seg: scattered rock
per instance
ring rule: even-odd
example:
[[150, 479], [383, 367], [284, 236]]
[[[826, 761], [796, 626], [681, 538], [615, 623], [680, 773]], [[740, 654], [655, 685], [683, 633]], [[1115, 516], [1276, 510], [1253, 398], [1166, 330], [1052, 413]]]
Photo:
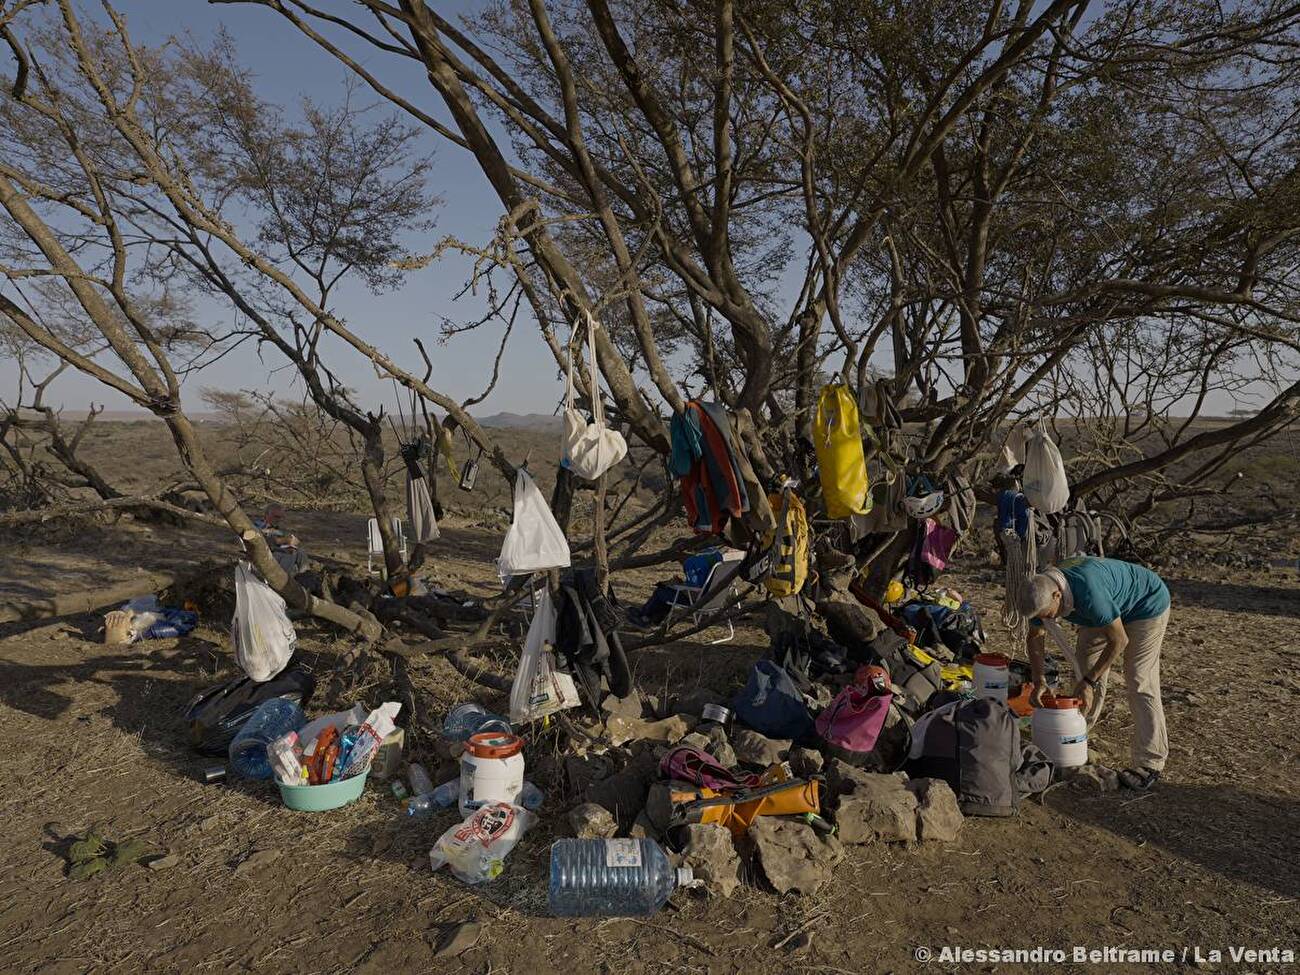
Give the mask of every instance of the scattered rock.
[[263, 849], [254, 851], [236, 866], [234, 872], [235, 876], [244, 876], [254, 871], [277, 861], [282, 855], [282, 851], [278, 849]]
[[1093, 789], [1101, 793], [1117, 792], [1119, 788], [1118, 773], [1113, 769], [1099, 763], [1085, 765], [1075, 770], [1070, 777], [1072, 785]]
[[733, 731], [730, 743], [738, 762], [764, 768], [781, 761], [792, 745], [792, 741], [770, 739], [750, 729], [741, 728]]
[[725, 767], [732, 768], [737, 764], [738, 759], [725, 731], [720, 725], [711, 724], [706, 731], [709, 743], [706, 751]]
[[964, 824], [964, 817], [959, 807], [956, 797], [948, 783], [940, 779], [924, 778], [907, 782], [906, 787], [916, 798], [917, 839], [921, 841], [935, 841], [950, 842], [956, 839]]
[[876, 841], [915, 842], [917, 838], [917, 797], [907, 789], [907, 776], [903, 774], [883, 774], [861, 771], [837, 759], [829, 763], [828, 784], [831, 796], [836, 797], [835, 814], [839, 837], [845, 844], [858, 844]]
[[794, 775], [800, 777], [808, 777], [821, 772], [824, 765], [825, 759], [821, 753], [812, 749], [797, 747], [790, 750], [788, 756], [789, 764]]
[[116, 844], [110, 862], [112, 866], [121, 866], [138, 861], [151, 852], [151, 847], [147, 842], [141, 839], [135, 838]]
[[601, 702], [600, 709], [608, 715], [634, 719], [641, 719], [645, 714], [645, 706], [638, 690], [634, 687], [627, 696], [621, 698], [609, 695]]
[[617, 823], [609, 810], [593, 801], [578, 805], [569, 811], [568, 820], [575, 837], [587, 839], [614, 837], [617, 831]]
[[801, 894], [813, 894], [831, 879], [833, 868], [843, 856], [843, 848], [833, 836], [823, 841], [811, 826], [801, 822], [773, 817], [759, 817], [747, 832], [747, 840], [752, 845], [759, 865], [768, 881], [778, 893], [797, 892]]
[[607, 777], [613, 770], [609, 761], [602, 756], [586, 756], [568, 755], [564, 761], [564, 772], [571, 791], [579, 795], [587, 793], [593, 784]]
[[169, 869], [179, 864], [180, 858], [178, 854], [170, 853], [150, 860], [146, 861], [145, 865], [151, 870], [159, 871]]
[[684, 737], [678, 744], [682, 746], [688, 746], [698, 750], [708, 752], [711, 743], [709, 738], [705, 735], [698, 732], [692, 732]]
[[684, 849], [683, 864], [692, 868], [694, 877], [704, 882], [706, 890], [729, 898], [740, 883], [740, 862], [730, 831], [722, 826], [714, 824], [693, 824], [686, 827], [687, 838]]
[[482, 926], [479, 922], [467, 921], [457, 925], [445, 934], [434, 953], [435, 957], [448, 958], [455, 958], [472, 948], [477, 942], [481, 934]]
[[672, 744], [682, 740], [692, 729], [696, 720], [682, 715], [677, 715], [657, 721], [614, 715], [606, 723], [606, 733], [612, 745], [618, 746], [630, 741], [639, 740]]

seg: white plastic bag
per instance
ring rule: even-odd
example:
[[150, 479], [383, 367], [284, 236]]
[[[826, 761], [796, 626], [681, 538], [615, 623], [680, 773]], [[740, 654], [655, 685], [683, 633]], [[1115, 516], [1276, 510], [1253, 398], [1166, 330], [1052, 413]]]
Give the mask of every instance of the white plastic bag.
[[514, 496], [513, 521], [505, 537], [498, 562], [498, 570], [503, 579], [553, 568], [569, 567], [570, 563], [570, 552], [567, 540], [550, 510], [544, 497], [525, 470], [519, 469]]
[[509, 718], [513, 725], [536, 720], [564, 709], [580, 704], [576, 686], [571, 676], [556, 669], [552, 648], [556, 637], [556, 612], [548, 590], [544, 588], [540, 594], [511, 689]]
[[599, 385], [599, 366], [597, 360], [595, 335], [597, 324], [588, 311], [586, 316], [589, 355], [591, 364], [589, 388], [591, 393], [593, 421], [589, 424], [575, 406], [574, 383], [574, 359], [582, 360], [581, 354], [570, 345], [567, 375], [566, 402], [561, 465], [585, 480], [594, 480], [621, 460], [627, 454], [627, 443], [621, 434], [605, 425]]
[[496, 803], [478, 808], [463, 822], [443, 833], [430, 852], [430, 862], [434, 872], [447, 864], [456, 878], [467, 884], [479, 884], [494, 879], [503, 872], [505, 858], [524, 834], [536, 821], [536, 816], [523, 808], [509, 803]]
[[232, 643], [237, 663], [254, 682], [269, 681], [287, 665], [296, 645], [296, 633], [287, 616], [283, 598], [256, 576], [248, 562], [237, 563], [235, 584], [236, 604], [231, 626]]
[[423, 476], [417, 477], [408, 471], [407, 475], [406, 490], [408, 517], [412, 531], [412, 539], [417, 543], [426, 543], [438, 538], [440, 534], [427, 482]]
[[1040, 420], [1039, 424], [1027, 438], [1025, 467], [1022, 479], [1022, 490], [1029, 503], [1039, 512], [1046, 515], [1056, 513], [1064, 509], [1069, 500], [1070, 488], [1060, 451], [1048, 434], [1044, 421]]

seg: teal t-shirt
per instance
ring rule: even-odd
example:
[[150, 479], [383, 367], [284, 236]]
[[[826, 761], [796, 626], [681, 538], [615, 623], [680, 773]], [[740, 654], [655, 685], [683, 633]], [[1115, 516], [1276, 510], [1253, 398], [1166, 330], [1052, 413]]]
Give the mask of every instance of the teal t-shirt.
[[1167, 587], [1158, 575], [1147, 568], [1120, 560], [1082, 556], [1066, 560], [1057, 566], [1069, 584], [1073, 600], [1073, 609], [1064, 619], [1081, 627], [1104, 627], [1118, 618], [1123, 622], [1134, 622], [1156, 618], [1170, 608], [1170, 597]]

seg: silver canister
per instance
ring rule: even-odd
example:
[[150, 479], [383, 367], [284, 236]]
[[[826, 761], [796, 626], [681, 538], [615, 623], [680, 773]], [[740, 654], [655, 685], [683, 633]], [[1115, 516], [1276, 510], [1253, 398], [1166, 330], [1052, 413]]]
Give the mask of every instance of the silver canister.
[[206, 767], [202, 770], [202, 781], [207, 784], [215, 783], [224, 780], [227, 774], [227, 768], [222, 765], [214, 765]]
[[723, 705], [710, 703], [705, 705], [702, 709], [701, 714], [702, 721], [715, 723], [721, 726], [723, 730], [730, 733], [734, 717], [732, 711]]

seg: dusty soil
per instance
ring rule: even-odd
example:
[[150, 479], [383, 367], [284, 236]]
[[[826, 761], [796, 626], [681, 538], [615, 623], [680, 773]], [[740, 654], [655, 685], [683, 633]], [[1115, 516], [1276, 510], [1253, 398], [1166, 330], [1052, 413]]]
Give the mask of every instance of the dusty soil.
[[[95, 640], [95, 614], [0, 628], [0, 798], [7, 841], [0, 856], [0, 949], [11, 972], [271, 971], [296, 972], [847, 972], [914, 971], [920, 948], [1057, 948], [1123, 946], [1208, 952], [1238, 946], [1300, 950], [1300, 765], [1292, 716], [1300, 705], [1300, 585], [1293, 571], [1236, 575], [1187, 569], [1169, 575], [1175, 603], [1163, 668], [1173, 756], [1161, 788], [1149, 795], [1093, 795], [1059, 786], [1009, 820], [968, 820], [958, 844], [852, 847], [833, 884], [814, 897], [775, 896], [754, 875], [729, 901], [679, 893], [667, 911], [649, 920], [559, 920], [544, 915], [548, 846], [569, 800], [551, 790], [539, 826], [514, 850], [502, 879], [474, 889], [429, 869], [426, 851], [455, 815], [407, 826], [387, 790], [373, 784], [357, 804], [330, 814], [285, 811], [269, 784], [199, 782], [206, 760], [187, 751], [178, 711], [195, 690], [232, 671], [224, 618], [206, 619], [192, 637], [110, 650]], [[5, 586], [35, 586], [39, 566], [50, 582], [119, 575], [155, 555], [231, 554], [223, 538], [141, 532], [124, 525], [3, 549]], [[742, 625], [733, 643], [706, 645], [713, 633], [636, 655], [638, 679], [650, 691], [702, 685], [728, 696], [767, 643], [760, 629]], [[180, 859], [169, 871], [130, 866], [78, 883], [65, 877], [67, 841], [95, 823], [114, 839], [139, 837]], [[450, 520], [434, 570], [438, 582], [486, 596], [496, 587], [490, 565], [500, 536], [469, 519]], [[361, 516], [297, 514], [292, 523], [310, 549], [355, 561], [363, 557]], [[413, 673], [432, 715], [466, 695], [502, 705], [436, 659], [418, 662]], [[313, 709], [382, 697], [387, 670], [367, 661], [329, 680]], [[983, 606], [993, 645], [1007, 648], [997, 616], [996, 573], [974, 554], [951, 580]], [[1173, 965], [940, 963], [926, 966], [937, 971], [1173, 970]], [[1122, 766], [1130, 721], [1120, 687], [1095, 738], [1101, 757]], [[485, 925], [478, 944], [455, 960], [433, 958], [447, 929], [471, 918]], [[330, 671], [346, 646], [305, 623], [301, 641], [321, 674]], [[624, 586], [630, 601], [644, 596], [655, 575], [644, 571]], [[1283, 963], [1225, 964], [1203, 970], [1284, 971]], [[811, 944], [775, 949], [770, 946], [804, 925]], [[545, 767], [547, 742], [529, 752], [530, 767]], [[495, 660], [508, 673], [508, 642]]]

